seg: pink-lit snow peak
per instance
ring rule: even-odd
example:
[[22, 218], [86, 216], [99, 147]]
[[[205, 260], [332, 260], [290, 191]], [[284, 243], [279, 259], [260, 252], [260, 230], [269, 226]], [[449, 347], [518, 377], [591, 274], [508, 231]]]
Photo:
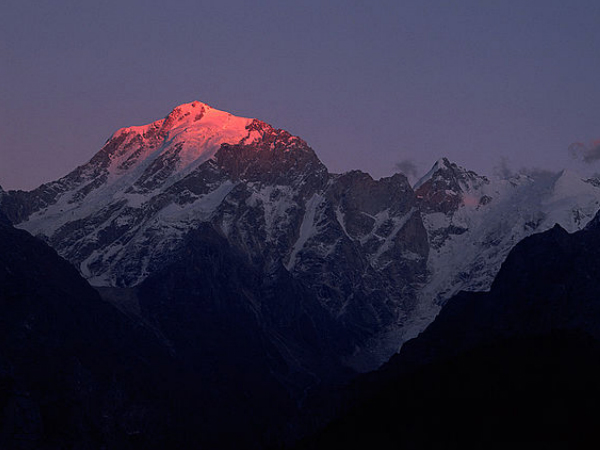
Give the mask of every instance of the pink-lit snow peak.
[[256, 119], [239, 117], [217, 109], [199, 101], [178, 105], [164, 118], [147, 125], [126, 127], [118, 130], [109, 140], [103, 150], [109, 150], [110, 156], [109, 172], [116, 175], [131, 171], [141, 164], [144, 165], [148, 162], [157, 158], [168, 158], [176, 163], [175, 172], [185, 173], [214, 156], [222, 144], [250, 144], [260, 137], [260, 130], [250, 126]]
[[195, 137], [212, 135], [213, 139], [222, 137], [226, 143], [236, 143], [248, 134], [246, 128], [254, 119], [235, 116], [227, 112], [219, 110], [199, 101], [190, 102], [176, 107], [164, 118], [146, 125], [121, 128], [113, 135], [111, 139], [115, 138], [125, 133], [131, 133], [146, 138], [160, 137], [170, 141], [182, 135], [189, 137]]

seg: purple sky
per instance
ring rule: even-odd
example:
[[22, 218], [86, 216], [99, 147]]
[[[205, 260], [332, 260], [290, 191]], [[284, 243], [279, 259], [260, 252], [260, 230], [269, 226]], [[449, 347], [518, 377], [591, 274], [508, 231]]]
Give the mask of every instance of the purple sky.
[[[177, 104], [198, 100], [237, 115], [258, 118], [304, 138], [334, 173], [359, 168], [377, 177], [393, 174], [398, 163], [413, 163], [422, 174], [441, 156], [487, 175], [504, 160], [514, 169], [531, 166], [554, 169], [570, 166], [580, 170], [600, 171], [593, 146], [600, 136], [600, 1], [580, 1], [346, 1], [225, 0], [213, 1], [83, 1], [4, 0], [0, 17], [0, 186], [8, 188], [30, 188], [62, 176], [91, 157], [115, 130], [125, 126], [145, 124], [165, 116]], [[572, 142], [584, 142], [578, 161], [569, 156], [567, 149]]]

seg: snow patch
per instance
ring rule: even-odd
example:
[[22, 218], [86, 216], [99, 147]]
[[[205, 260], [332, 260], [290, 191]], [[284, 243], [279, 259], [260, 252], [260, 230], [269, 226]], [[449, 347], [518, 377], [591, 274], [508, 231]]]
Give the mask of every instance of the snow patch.
[[393, 218], [394, 226], [392, 230], [383, 243], [378, 249], [372, 259], [372, 264], [377, 262], [383, 254], [389, 251], [392, 247], [395, 239], [400, 230], [405, 226], [408, 221], [417, 210], [413, 206], [407, 214], [399, 218]]
[[293, 269], [296, 263], [296, 259], [298, 254], [302, 249], [306, 243], [316, 232], [315, 219], [317, 210], [323, 199], [322, 195], [314, 194], [309, 200], [306, 205], [305, 213], [300, 227], [298, 239], [296, 241], [294, 245], [288, 262], [285, 267], [289, 271]]

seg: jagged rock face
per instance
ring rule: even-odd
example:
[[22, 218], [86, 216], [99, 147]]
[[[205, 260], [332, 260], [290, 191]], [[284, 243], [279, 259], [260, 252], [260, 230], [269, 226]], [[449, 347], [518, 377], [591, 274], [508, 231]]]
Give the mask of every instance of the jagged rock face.
[[407, 317], [415, 304], [416, 290], [424, 281], [429, 247], [413, 191], [403, 174], [376, 181], [359, 171], [341, 175], [331, 175], [304, 140], [257, 120], [235, 117], [196, 102], [178, 107], [166, 118], [149, 125], [118, 130], [93, 159], [62, 179], [29, 192], [12, 192], [2, 200], [3, 208], [19, 226], [46, 240], [63, 256], [73, 263], [93, 285], [129, 287], [137, 285], [174, 259], [185, 236], [202, 225], [209, 224], [266, 276], [279, 270], [287, 270], [320, 300], [333, 317], [353, 330], [351, 334], [368, 339], [389, 325]]
[[453, 235], [459, 235], [469, 230], [463, 224], [452, 221], [453, 215], [463, 207], [478, 207], [486, 205], [491, 201], [490, 197], [484, 194], [477, 198], [477, 193], [491, 183], [488, 179], [449, 162], [446, 158], [439, 159], [429, 173], [419, 181], [415, 187], [420, 210], [425, 215], [431, 217], [439, 217], [443, 216], [451, 220], [439, 227], [430, 227], [430, 234], [429, 239], [433, 248], [438, 249]]
[[[363, 303], [367, 294], [371, 304], [413, 300], [411, 293], [423, 279], [428, 249], [426, 233], [417, 210], [413, 193], [405, 177], [400, 175], [375, 181], [369, 175], [356, 171], [333, 178], [323, 194], [316, 194], [310, 199], [300, 227], [300, 234], [287, 263], [287, 268], [311, 285], [317, 282], [323, 291], [324, 296], [338, 314], [353, 302]], [[373, 320], [386, 323], [374, 313]]]
[[250, 190], [266, 186], [283, 186], [299, 191], [292, 194], [300, 198], [304, 190], [317, 188], [326, 182], [328, 173], [309, 147], [301, 140], [256, 120], [238, 118], [195, 102], [177, 108], [166, 118], [150, 125], [119, 130], [90, 162], [60, 180], [27, 193], [16, 192], [3, 201], [3, 206], [14, 221], [35, 234], [43, 236], [64, 256], [74, 263], [92, 284], [130, 286], [137, 284], [156, 269], [185, 233], [200, 223], [212, 221], [213, 216], [226, 216], [227, 204], [225, 198], [243, 196], [249, 183], [253, 183]]
[[462, 204], [477, 205], [484, 205], [490, 201], [488, 197], [483, 196], [478, 199], [467, 195], [489, 183], [488, 179], [449, 162], [447, 158], [439, 159], [429, 173], [416, 185], [416, 192], [421, 209], [425, 213], [431, 213], [440, 212], [446, 214], [454, 213]]
[[529, 235], [547, 230], [558, 223], [570, 232], [582, 229], [592, 218], [600, 206], [600, 187], [596, 180], [583, 179], [575, 174], [567, 171], [556, 173], [544, 172], [516, 175], [506, 179], [482, 177], [442, 158], [433, 167], [415, 186], [417, 204], [428, 236], [429, 248], [427, 264], [427, 278], [418, 292], [417, 304], [409, 318], [399, 324], [391, 339], [399, 346], [408, 339], [417, 336], [436, 316], [447, 300], [461, 290], [474, 291], [488, 290], [510, 250], [520, 241]]

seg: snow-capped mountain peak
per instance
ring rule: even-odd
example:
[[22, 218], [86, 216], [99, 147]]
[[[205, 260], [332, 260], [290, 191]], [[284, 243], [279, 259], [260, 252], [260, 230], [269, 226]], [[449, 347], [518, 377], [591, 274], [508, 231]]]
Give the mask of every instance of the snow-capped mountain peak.
[[[96, 284], [128, 285], [137, 283], [149, 273], [147, 265], [178, 244], [179, 238], [203, 221], [218, 220], [222, 233], [229, 234], [232, 220], [226, 201], [229, 197], [252, 195], [243, 201], [264, 209], [265, 223], [270, 227], [288, 215], [287, 207], [305, 207], [303, 198], [326, 186], [329, 173], [303, 140], [256, 119], [238, 117], [200, 102], [194, 102], [177, 106], [164, 118], [146, 125], [122, 128], [115, 133], [92, 159], [63, 178], [30, 192], [16, 192], [5, 204], [12, 202], [19, 206], [11, 210], [12, 220], [35, 235], [44, 236], [66, 257], [75, 262], [84, 276]], [[158, 236], [152, 252], [145, 248], [150, 235]], [[268, 228], [267, 235], [276, 233]], [[123, 263], [128, 267], [114, 268]]]
[[430, 212], [439, 212], [448, 213], [457, 210], [461, 205], [476, 206], [481, 202], [485, 203], [491, 199], [476, 196], [483, 185], [490, 184], [488, 179], [462, 167], [450, 162], [447, 158], [441, 158], [435, 163], [430, 171], [418, 181], [414, 188], [423, 210]]
[[442, 157], [436, 161], [430, 170], [423, 176], [419, 179], [413, 187], [416, 191], [421, 185], [430, 180], [436, 172], [442, 171], [450, 169], [450, 162], [446, 157]]
[[[13, 202], [19, 206], [11, 210], [12, 220], [35, 235], [45, 236], [65, 256], [75, 260], [82, 274], [97, 284], [130, 284], [131, 280], [116, 282], [113, 274], [98, 274], [109, 269], [125, 248], [132, 250], [137, 239], [146, 239], [150, 228], [162, 229], [161, 236], [172, 236], [156, 245], [171, 248], [180, 236], [200, 221], [208, 220], [240, 180], [284, 184], [293, 178], [297, 185], [312, 186], [311, 180], [328, 172], [303, 140], [256, 119], [238, 117], [200, 102], [192, 102], [175, 108], [164, 118], [146, 125], [122, 128], [116, 132], [90, 161], [59, 180], [43, 185], [31, 192], [17, 192], [2, 204]], [[143, 262], [135, 269], [136, 277], [145, 277], [146, 269]], [[112, 237], [106, 242], [107, 232]]]
[[162, 181], [175, 175], [173, 182], [214, 156], [223, 144], [250, 143], [259, 137], [259, 132], [248, 129], [255, 119], [238, 117], [226, 112], [215, 109], [201, 102], [194, 102], [177, 106], [171, 113], [164, 118], [147, 125], [122, 128], [111, 137], [97, 156], [104, 159], [104, 163], [112, 178], [117, 178], [126, 173], [137, 172], [135, 176], [137, 184], [146, 188], [154, 181]]

